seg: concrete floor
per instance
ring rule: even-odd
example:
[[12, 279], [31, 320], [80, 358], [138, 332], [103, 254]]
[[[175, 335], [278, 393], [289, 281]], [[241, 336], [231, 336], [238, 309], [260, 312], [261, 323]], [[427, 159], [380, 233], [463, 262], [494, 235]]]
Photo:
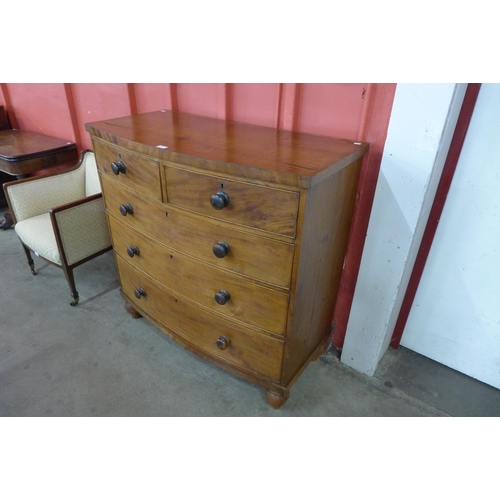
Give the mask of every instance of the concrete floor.
[[308, 367], [292, 388], [289, 401], [279, 410], [274, 410], [266, 403], [263, 389], [224, 371], [190, 353], [162, 334], [144, 319], [134, 320], [126, 313], [111, 252], [77, 268], [75, 274], [80, 300], [78, 307], [70, 307], [69, 289], [62, 271], [35, 257], [37, 276], [32, 276], [14, 229], [0, 231], [1, 267], [0, 308], [0, 416], [89, 416], [116, 417], [120, 416], [279, 417], [377, 417], [500, 416], [500, 391], [403, 348], [387, 351], [374, 377], [367, 377], [345, 366], [330, 351]]

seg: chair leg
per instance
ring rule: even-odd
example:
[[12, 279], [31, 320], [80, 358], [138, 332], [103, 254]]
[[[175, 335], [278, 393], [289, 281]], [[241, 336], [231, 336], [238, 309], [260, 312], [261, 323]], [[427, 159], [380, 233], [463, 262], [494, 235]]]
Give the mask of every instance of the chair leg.
[[74, 300], [69, 305], [74, 306], [78, 305], [79, 300], [79, 296], [77, 291], [76, 289], [74, 277], [73, 273], [73, 269], [63, 266], [63, 270], [65, 274], [67, 281], [71, 291], [71, 296]]
[[34, 262], [32, 258], [31, 251], [25, 244], [21, 242], [26, 255], [29, 266], [33, 275], [35, 275], [37, 274], [35, 270]]

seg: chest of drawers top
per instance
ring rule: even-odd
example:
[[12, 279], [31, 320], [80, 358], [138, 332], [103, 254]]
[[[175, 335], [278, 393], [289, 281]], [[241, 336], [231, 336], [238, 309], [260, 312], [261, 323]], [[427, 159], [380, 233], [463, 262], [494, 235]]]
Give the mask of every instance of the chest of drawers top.
[[368, 144], [260, 126], [227, 121], [185, 113], [163, 110], [86, 124], [86, 129], [92, 136], [158, 159], [195, 167], [221, 174], [225, 174], [299, 188], [309, 188], [363, 156], [368, 148]]

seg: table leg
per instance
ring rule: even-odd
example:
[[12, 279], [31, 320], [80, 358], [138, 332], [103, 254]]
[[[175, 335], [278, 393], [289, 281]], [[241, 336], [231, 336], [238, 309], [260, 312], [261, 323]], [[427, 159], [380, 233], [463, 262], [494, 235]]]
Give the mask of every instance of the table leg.
[[4, 214], [4, 220], [0, 221], [0, 230], [5, 230], [13, 227], [13, 219], [10, 210], [7, 210]]
[[[0, 221], [0, 230], [6, 230], [13, 227], [14, 225], [13, 218], [9, 208], [7, 208], [7, 209], [4, 213], [4, 220]], [[26, 178], [31, 176], [31, 174], [26, 174], [22, 175], [19, 175], [15, 176], [15, 179], [21, 179]]]

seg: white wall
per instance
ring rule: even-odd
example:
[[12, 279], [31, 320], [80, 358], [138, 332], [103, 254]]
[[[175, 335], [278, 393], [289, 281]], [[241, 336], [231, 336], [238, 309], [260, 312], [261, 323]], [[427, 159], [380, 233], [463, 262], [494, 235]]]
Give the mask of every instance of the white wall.
[[482, 84], [453, 180], [401, 342], [404, 346], [500, 389], [500, 84]]
[[408, 282], [449, 147], [466, 89], [466, 84], [398, 84], [396, 92], [370, 221], [341, 358], [343, 363], [369, 375], [373, 374], [381, 357], [388, 348]]

